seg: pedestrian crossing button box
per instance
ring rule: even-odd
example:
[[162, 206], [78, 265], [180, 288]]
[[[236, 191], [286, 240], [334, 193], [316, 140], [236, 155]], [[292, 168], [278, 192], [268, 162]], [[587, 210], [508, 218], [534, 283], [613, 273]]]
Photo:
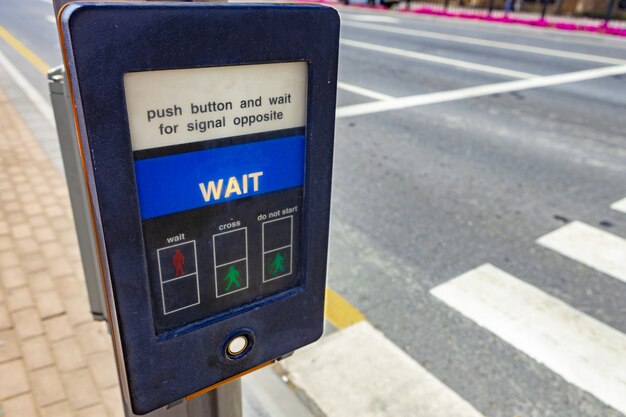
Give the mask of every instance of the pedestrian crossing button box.
[[144, 414], [265, 365], [318, 339], [322, 335], [328, 241], [339, 26], [338, 14], [333, 9], [319, 5], [116, 2], [72, 2], [60, 11], [60, 34], [78, 130], [82, 161], [104, 279], [124, 397], [135, 414]]

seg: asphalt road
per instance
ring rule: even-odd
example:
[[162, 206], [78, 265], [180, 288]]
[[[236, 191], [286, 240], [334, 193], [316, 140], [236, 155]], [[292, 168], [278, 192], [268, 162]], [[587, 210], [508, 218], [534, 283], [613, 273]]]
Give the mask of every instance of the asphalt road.
[[[536, 76], [554, 76], [554, 82], [548, 86], [389, 109], [382, 106], [373, 112], [337, 118], [329, 285], [363, 312], [373, 325], [485, 416], [620, 416], [620, 413], [429, 294], [429, 290], [487, 262], [622, 333], [626, 333], [626, 283], [536, 244], [536, 239], [575, 220], [626, 239], [626, 215], [608, 207], [626, 196], [626, 73], [572, 82], [560, 80], [559, 75], [626, 63], [626, 41], [614, 38], [388, 13], [340, 7], [343, 20], [339, 80], [345, 83], [338, 93], [339, 115], [342, 108], [383, 98], [412, 96], [529, 79]], [[0, 3], [0, 24], [49, 64], [61, 62], [49, 2], [40, 0], [5, 0]], [[3, 41], [0, 49], [44, 96], [48, 92], [43, 76]], [[458, 61], [434, 62], [433, 56]]]
[[[626, 290], [625, 284], [535, 245], [534, 240], [572, 220], [581, 220], [626, 238], [626, 216], [609, 209], [610, 204], [626, 195], [626, 147], [624, 111], [626, 107], [626, 77], [622, 75], [583, 82], [343, 118], [337, 121], [333, 223], [330, 277], [331, 286], [360, 308], [377, 328], [485, 415], [502, 416], [618, 416], [603, 404], [450, 309], [429, 295], [428, 290], [484, 263], [491, 263], [621, 331], [626, 331]], [[598, 63], [380, 31], [380, 26], [419, 30], [626, 59], [626, 44], [546, 32], [397, 16], [398, 21], [362, 24], [363, 13], [345, 12], [342, 38], [541, 75], [566, 73], [603, 66]], [[340, 80], [394, 96], [406, 96], [502, 82], [512, 78], [472, 71], [344, 46], [341, 51]], [[361, 102], [362, 98], [340, 93], [339, 107]]]

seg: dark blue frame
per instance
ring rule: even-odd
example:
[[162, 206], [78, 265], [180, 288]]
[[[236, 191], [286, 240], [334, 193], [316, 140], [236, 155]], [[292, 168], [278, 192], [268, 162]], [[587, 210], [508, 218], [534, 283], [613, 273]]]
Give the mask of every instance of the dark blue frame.
[[[309, 5], [212, 5], [197, 3], [72, 3], [62, 11], [61, 30], [76, 111], [105, 273], [111, 282], [132, 406], [134, 413], [143, 414], [293, 351], [318, 339], [322, 334], [329, 223], [339, 28], [338, 14], [331, 8]], [[302, 286], [187, 327], [164, 338], [155, 336], [136, 188], [123, 82], [123, 76], [126, 72], [293, 61], [304, 60], [309, 63], [305, 190], [303, 214]], [[242, 329], [255, 336], [254, 346], [247, 355], [235, 361], [227, 359], [223, 353], [225, 340]]]

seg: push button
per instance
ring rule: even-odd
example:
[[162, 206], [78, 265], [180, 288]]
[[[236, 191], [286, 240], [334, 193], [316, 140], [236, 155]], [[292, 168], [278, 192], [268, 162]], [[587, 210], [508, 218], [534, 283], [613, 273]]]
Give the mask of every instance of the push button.
[[244, 352], [248, 345], [248, 341], [245, 336], [241, 335], [234, 338], [228, 343], [227, 350], [228, 354], [232, 356], [237, 356]]
[[225, 356], [229, 359], [233, 360], [238, 359], [249, 352], [252, 347], [253, 342], [253, 338], [251, 334], [244, 333], [246, 334], [239, 333], [229, 339], [225, 345]]

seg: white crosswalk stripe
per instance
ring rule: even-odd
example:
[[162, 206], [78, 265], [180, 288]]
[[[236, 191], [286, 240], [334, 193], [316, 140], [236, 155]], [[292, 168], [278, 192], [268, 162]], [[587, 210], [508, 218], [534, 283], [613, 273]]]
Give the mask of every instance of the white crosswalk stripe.
[[547, 367], [572, 384], [593, 395], [606, 404], [621, 412], [626, 414], [626, 335], [578, 311], [559, 300], [487, 263], [431, 290], [431, 294], [524, 353]]
[[497, 94], [501, 94], [555, 86], [617, 75], [626, 74], [626, 65], [597, 68], [561, 74], [557, 74], [538, 77], [463, 88], [452, 90], [401, 97], [390, 100], [348, 105], [337, 108], [336, 117], [340, 118], [358, 116], [408, 108], [476, 98]]
[[537, 243], [579, 262], [622, 281], [626, 282], [626, 239], [617, 236], [578, 221], [574, 221], [538, 239]]
[[369, 417], [399, 416], [446, 417], [481, 417], [482, 415], [457, 394], [437, 379], [367, 322], [363, 321], [347, 328], [329, 335], [311, 346], [300, 350], [292, 357], [280, 363], [294, 384], [305, 391], [327, 417], [344, 417], [348, 416]]
[[339, 81], [338, 81], [336, 86], [340, 89], [356, 94], [366, 97], [372, 98], [376, 100], [381, 100], [381, 101], [394, 99], [395, 97], [378, 92], [358, 86]]
[[538, 75], [504, 68], [481, 64], [429, 54], [376, 44], [348, 39], [344, 38], [340, 40], [341, 45], [399, 56], [406, 58], [424, 61], [439, 64], [452, 66], [461, 69], [482, 72], [499, 75], [507, 77], [527, 79], [539, 76]]
[[616, 203], [611, 204], [610, 208], [617, 211], [622, 211], [620, 212], [626, 213], [626, 198], [623, 199], [615, 202]]
[[[434, 288], [429, 292], [435, 297], [580, 389], [596, 397], [599, 401], [626, 415], [626, 335], [531, 285], [487, 263]], [[432, 417], [481, 415], [471, 404], [446, 386], [367, 322], [363, 321], [326, 337], [316, 344], [302, 350], [282, 364], [291, 381], [314, 399], [317, 406], [329, 417], [401, 415], [416, 415]], [[538, 239], [537, 243], [602, 272], [626, 282], [626, 239], [580, 222], [574, 221]]]
[[400, 19], [389, 16], [376, 15], [354, 14], [349, 14], [342, 11], [341, 16], [342, 20], [347, 20], [367, 22], [392, 23], [394, 24], [402, 22]]

